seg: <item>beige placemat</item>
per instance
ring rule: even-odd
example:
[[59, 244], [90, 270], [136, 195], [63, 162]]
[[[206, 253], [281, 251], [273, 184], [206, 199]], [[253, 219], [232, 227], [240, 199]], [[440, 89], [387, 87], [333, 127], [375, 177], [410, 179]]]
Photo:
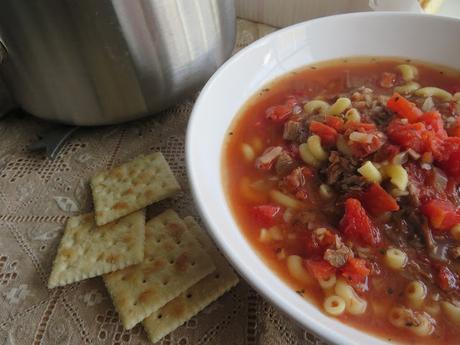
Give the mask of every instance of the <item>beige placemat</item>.
[[[0, 344], [47, 344], [54, 345], [107, 344], [149, 344], [148, 340], [140, 325], [129, 331], [124, 330], [115, 312], [101, 279], [95, 278], [65, 287], [48, 290], [46, 284], [53, 258], [67, 217], [91, 210], [88, 179], [96, 172], [128, 160], [139, 154], [159, 150], [163, 152], [185, 191], [175, 198], [149, 210], [148, 217], [166, 207], [174, 207], [182, 216], [191, 215], [197, 216], [188, 188], [184, 158], [184, 145], [185, 129], [194, 101], [188, 100], [156, 116], [123, 125], [81, 129], [74, 134], [54, 161], [45, 158], [42, 154], [30, 153], [26, 150], [27, 145], [36, 140], [37, 135], [53, 125], [26, 115], [9, 116], [0, 120]], [[260, 297], [246, 283], [240, 283], [237, 287], [158, 343], [165, 345], [243, 345], [247, 344], [268, 345], [295, 344], [314, 345], [325, 344], [297, 326]], [[239, 20], [236, 51], [274, 29], [266, 26]]]

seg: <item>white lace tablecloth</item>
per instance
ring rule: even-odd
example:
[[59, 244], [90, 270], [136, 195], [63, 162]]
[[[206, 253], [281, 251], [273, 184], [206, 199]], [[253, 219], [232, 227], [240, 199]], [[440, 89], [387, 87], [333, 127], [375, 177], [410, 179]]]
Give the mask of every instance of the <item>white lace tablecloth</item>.
[[[43, 153], [30, 153], [26, 147], [37, 139], [39, 134], [54, 125], [17, 112], [0, 119], [0, 337], [0, 345], [39, 344], [73, 345], [82, 344], [149, 344], [148, 340], [140, 325], [129, 331], [124, 331], [100, 277], [92, 279], [48, 291], [46, 284], [55, 252], [67, 218], [71, 215], [89, 211], [91, 207], [88, 179], [96, 172], [128, 160], [139, 154], [159, 150], [163, 152], [184, 189], [182, 194], [155, 207], [173, 207], [183, 216], [196, 213], [188, 188], [184, 158], [184, 145], [185, 129], [194, 101], [188, 100], [155, 116], [126, 124], [108, 127], [79, 129], [65, 145], [55, 160], [46, 159]], [[158, 343], [165, 345], [184, 345], [191, 344], [227, 345], [324, 344], [276, 310], [245, 283], [241, 282], [238, 286]], [[239, 20], [238, 26], [237, 50], [274, 29], [266, 26]]]

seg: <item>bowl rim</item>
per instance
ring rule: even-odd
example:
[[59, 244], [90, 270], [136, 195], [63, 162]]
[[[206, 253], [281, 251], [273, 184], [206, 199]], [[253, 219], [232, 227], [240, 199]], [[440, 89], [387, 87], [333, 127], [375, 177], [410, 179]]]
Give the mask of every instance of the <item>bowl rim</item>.
[[[452, 22], [460, 24], [460, 19], [452, 17], [420, 13], [385, 11], [371, 12], [360, 12], [339, 14], [312, 19], [279, 29], [259, 39], [240, 50], [232, 56], [215, 72], [202, 89], [193, 107], [187, 127], [185, 145], [185, 156], [188, 179], [193, 199], [203, 222], [206, 226], [208, 233], [236, 271], [243, 277], [245, 281], [267, 300], [274, 304], [277, 308], [303, 328], [307, 329], [316, 335], [332, 344], [343, 345], [361, 345], [358, 339], [353, 339], [348, 336], [327, 327], [320, 321], [309, 317], [307, 323], [305, 316], [294, 310], [289, 309], [289, 304], [284, 302], [280, 295], [276, 294], [266, 284], [250, 271], [250, 265], [247, 265], [216, 230], [211, 220], [212, 216], [207, 210], [206, 201], [200, 193], [199, 183], [200, 177], [195, 175], [194, 160], [192, 155], [193, 139], [197, 122], [199, 117], [199, 111], [203, 103], [207, 102], [206, 97], [208, 89], [212, 88], [216, 79], [226, 72], [227, 68], [253, 49], [264, 45], [271, 40], [288, 32], [304, 26], [333, 20], [337, 18], [348, 17], [352, 18], [373, 17], [381, 17], [420, 18], [416, 20], [426, 20]], [[346, 323], [341, 323], [346, 327], [360, 332], [381, 344], [390, 344], [384, 338], [354, 327]], [[222, 157], [222, 151], [224, 140], [220, 144], [220, 157]], [[285, 285], [287, 283], [270, 269]], [[220, 159], [219, 164], [219, 171], [221, 175], [221, 168], [222, 164]], [[318, 307], [307, 300], [314, 309]], [[227, 198], [227, 207], [232, 212]], [[397, 344], [393, 340], [391, 344]], [[276, 80], [279, 76], [271, 79]], [[238, 113], [234, 114], [233, 120]], [[222, 176], [219, 177], [222, 183]]]

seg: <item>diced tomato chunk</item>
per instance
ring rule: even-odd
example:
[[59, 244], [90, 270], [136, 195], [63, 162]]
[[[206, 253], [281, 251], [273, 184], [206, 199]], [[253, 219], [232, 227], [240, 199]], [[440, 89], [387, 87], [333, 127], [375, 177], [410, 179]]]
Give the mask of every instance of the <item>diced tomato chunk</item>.
[[460, 181], [460, 137], [447, 137], [443, 142], [442, 150], [434, 157], [438, 160], [438, 164], [444, 171], [448, 176]]
[[447, 159], [440, 162], [438, 164], [444, 171], [447, 175], [456, 179], [456, 180], [460, 180], [460, 150], [452, 152], [451, 152]]
[[441, 114], [437, 111], [433, 111], [431, 112], [427, 112], [423, 114], [423, 115], [419, 117], [419, 121], [425, 124], [427, 130], [430, 130], [437, 134], [438, 136], [442, 138], [446, 138], [447, 134], [444, 128], [444, 123], [442, 119]]
[[426, 132], [426, 128], [424, 124], [419, 122], [410, 124], [405, 124], [398, 120], [394, 120], [387, 126], [387, 134], [390, 140], [406, 149], [411, 148], [417, 152], [421, 153], [425, 152], [425, 143], [423, 133]]
[[444, 156], [444, 145], [445, 145], [444, 141], [445, 139], [437, 134], [431, 131], [427, 131], [424, 135], [425, 147], [425, 152], [430, 152], [432, 153], [434, 158], [437, 159]]
[[340, 270], [342, 275], [350, 284], [354, 285], [361, 284], [365, 283], [366, 279], [370, 273], [370, 269], [367, 266], [367, 261], [363, 259], [350, 257], [345, 265]]
[[378, 162], [387, 161], [391, 161], [396, 155], [400, 153], [400, 147], [392, 144], [386, 143], [381, 148], [375, 155], [373, 159], [374, 161]]
[[391, 110], [395, 112], [398, 116], [402, 118], [406, 118], [410, 123], [418, 121], [419, 118], [422, 114], [422, 110], [418, 109], [416, 105], [397, 93], [396, 93], [387, 101], [387, 107]]
[[265, 113], [267, 118], [276, 122], [282, 123], [283, 122], [287, 119], [292, 112], [292, 108], [287, 105], [276, 105], [268, 108]]
[[345, 203], [345, 213], [340, 223], [340, 229], [346, 238], [359, 241], [366, 245], [377, 245], [382, 242], [381, 235], [377, 227], [372, 222], [366, 213], [359, 200], [352, 198], [348, 198]]
[[438, 283], [439, 287], [445, 291], [446, 291], [457, 288], [457, 279], [455, 275], [449, 268], [445, 266], [441, 266], [438, 271]]
[[434, 230], [441, 231], [447, 231], [455, 225], [460, 223], [460, 215], [451, 202], [446, 200], [432, 200], [421, 206], [421, 210], [425, 216], [429, 219], [430, 223]]
[[371, 214], [376, 215], [391, 211], [395, 211], [399, 210], [399, 206], [394, 198], [389, 194], [377, 183], [373, 183], [363, 194], [361, 200], [363, 205]]
[[281, 207], [275, 205], [271, 205], [267, 204], [268, 205], [261, 205], [255, 206], [252, 208], [252, 212], [251, 212], [255, 220], [262, 226], [271, 226], [275, 224], [277, 220], [277, 216], [279, 215], [281, 208]]
[[370, 133], [375, 132], [376, 128], [375, 124], [371, 123], [359, 122], [352, 121], [350, 122], [345, 123], [344, 127], [345, 127], [348, 133], [355, 131], [361, 132], [364, 133]]
[[325, 124], [333, 128], [338, 131], [339, 130], [341, 129], [344, 123], [344, 121], [340, 118], [336, 116], [328, 115], [326, 117]]
[[338, 133], [336, 129], [330, 126], [318, 121], [312, 121], [310, 124], [310, 131], [315, 134], [319, 136], [321, 139], [321, 143], [326, 146], [335, 146], [338, 134]]
[[308, 269], [314, 277], [318, 280], [326, 280], [332, 276], [336, 271], [336, 268], [329, 264], [327, 261], [323, 260], [314, 260], [308, 259], [310, 260], [305, 260], [305, 263]]

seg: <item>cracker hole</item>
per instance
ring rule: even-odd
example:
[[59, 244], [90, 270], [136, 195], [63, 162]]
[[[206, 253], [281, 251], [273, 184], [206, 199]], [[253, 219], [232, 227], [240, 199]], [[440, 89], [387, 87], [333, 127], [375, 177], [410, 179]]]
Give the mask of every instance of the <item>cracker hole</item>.
[[142, 282], [143, 284], [147, 283], [147, 280], [145, 279], [144, 278]]
[[173, 259], [172, 258], [169, 262], [170, 264], [174, 264], [175, 260]]
[[190, 299], [192, 296], [192, 295], [193, 294], [189, 293], [185, 296]]
[[163, 283], [164, 286], [168, 285], [169, 281], [168, 280], [164, 280]]
[[216, 274], [214, 277], [215, 279], [219, 279], [220, 278], [220, 274]]
[[191, 264], [191, 266], [195, 266], [196, 262], [194, 261], [192, 261]]
[[162, 317], [162, 314], [160, 314], [156, 317], [159, 319], [163, 318]]

